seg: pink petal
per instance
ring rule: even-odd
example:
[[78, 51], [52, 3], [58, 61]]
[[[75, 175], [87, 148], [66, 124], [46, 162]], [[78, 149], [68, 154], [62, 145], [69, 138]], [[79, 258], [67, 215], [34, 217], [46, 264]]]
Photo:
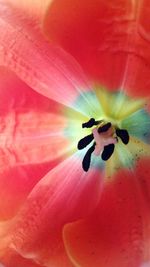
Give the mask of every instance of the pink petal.
[[150, 89], [150, 70], [149, 66], [150, 62], [150, 51], [149, 47], [150, 35], [149, 19], [150, 9], [150, 0], [139, 1], [119, 0], [104, 1], [106, 0], [61, 0], [63, 1], [55, 0], [51, 4], [45, 20], [45, 31], [50, 40], [60, 45], [76, 58], [91, 79], [105, 86], [111, 90], [121, 89], [127, 91], [128, 94], [135, 96], [150, 96], [149, 87]]
[[64, 229], [64, 238], [67, 251], [71, 259], [76, 261], [78, 266], [87, 267], [92, 266], [97, 267], [101, 266], [106, 267], [141, 267], [144, 262], [150, 262], [150, 215], [149, 211], [150, 195], [150, 171], [149, 167], [150, 161], [149, 159], [144, 159], [139, 162], [135, 171], [121, 171], [116, 175], [112, 181], [108, 181], [104, 189], [99, 206], [95, 212], [88, 218], [79, 222], [67, 225]]
[[13, 224], [12, 229], [10, 229], [10, 238], [12, 235], [12, 244], [9, 245], [24, 257], [31, 255], [33, 259], [38, 261], [43, 264], [50, 264], [58, 258], [55, 256], [59, 254], [59, 243], [61, 239], [61, 233], [62, 227], [66, 222], [70, 222], [86, 216], [97, 206], [100, 198], [102, 186], [102, 179], [98, 169], [92, 169], [86, 174], [81, 168], [81, 162], [77, 155], [74, 155], [55, 168], [44, 177], [35, 187], [29, 196], [24, 206], [18, 214]]
[[25, 13], [18, 13], [17, 9], [14, 9], [1, 0], [0, 5], [0, 43], [1, 47], [0, 52], [0, 59], [1, 65], [7, 66], [12, 70], [33, 89], [47, 97], [69, 106], [72, 106], [78, 95], [80, 93], [85, 90], [89, 90], [86, 80], [82, 71], [78, 64], [74, 61], [72, 57], [59, 48], [47, 43], [36, 24], [28, 17], [23, 15]]

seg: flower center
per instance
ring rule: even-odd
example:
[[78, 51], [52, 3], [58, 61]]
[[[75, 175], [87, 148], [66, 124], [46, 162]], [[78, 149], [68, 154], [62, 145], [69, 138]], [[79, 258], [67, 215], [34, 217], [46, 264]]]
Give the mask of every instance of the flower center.
[[71, 142], [71, 149], [67, 154], [76, 153], [77, 149], [79, 150], [76, 155], [78, 157], [82, 160], [82, 169], [87, 172], [89, 168], [104, 171], [105, 177], [110, 178], [120, 169], [125, 168], [129, 170], [133, 170], [140, 160], [141, 158], [150, 156], [150, 114], [147, 107], [147, 99], [141, 99], [131, 98], [122, 91], [115, 91], [111, 92], [101, 87], [95, 87], [93, 90], [84, 92], [75, 99], [74, 104], [74, 109], [65, 108], [64, 112], [68, 119], [68, 123], [64, 132]]
[[82, 128], [92, 128], [92, 133], [86, 136], [79, 141], [77, 146], [79, 150], [82, 150], [92, 142], [92, 146], [88, 149], [83, 159], [82, 165], [83, 169], [87, 172], [89, 170], [91, 159], [92, 153], [93, 153], [97, 156], [101, 156], [102, 161], [107, 161], [112, 155], [114, 151], [115, 147], [115, 145], [119, 140], [119, 139], [126, 145], [128, 144], [129, 140], [129, 135], [126, 129], [120, 129], [112, 125], [112, 123], [103, 121], [104, 120], [97, 121], [93, 118], [92, 117], [89, 121], [82, 124]]

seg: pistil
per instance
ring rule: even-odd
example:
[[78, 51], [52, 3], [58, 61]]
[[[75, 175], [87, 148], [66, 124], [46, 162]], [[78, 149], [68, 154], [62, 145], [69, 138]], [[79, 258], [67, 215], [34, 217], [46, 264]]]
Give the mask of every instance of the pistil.
[[99, 134], [99, 129], [95, 128], [92, 130], [95, 142], [96, 142], [95, 151], [94, 149], [94, 154], [97, 156], [101, 155], [101, 154], [103, 151], [105, 146], [107, 146], [111, 144], [116, 144], [117, 142], [117, 138], [112, 136], [114, 135], [114, 133], [112, 127], [110, 127], [107, 131], [101, 132]]

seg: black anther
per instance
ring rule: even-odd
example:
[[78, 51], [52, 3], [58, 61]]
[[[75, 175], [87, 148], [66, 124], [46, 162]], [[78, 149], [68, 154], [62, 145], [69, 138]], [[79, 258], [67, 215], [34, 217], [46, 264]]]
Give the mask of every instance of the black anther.
[[127, 145], [129, 142], [129, 135], [127, 131], [128, 130], [122, 129], [116, 129], [116, 133], [119, 138], [120, 136], [120, 140], [121, 139], [123, 143]]
[[110, 158], [114, 151], [115, 146], [113, 145], [115, 144], [110, 144], [106, 146], [104, 146], [104, 149], [101, 156], [102, 160], [106, 161]]
[[95, 125], [97, 125], [102, 121], [96, 121], [94, 120], [96, 119], [92, 118], [87, 122], [82, 124], [82, 128], [90, 128]]
[[88, 135], [81, 139], [78, 143], [77, 149], [78, 148], [80, 150], [84, 148], [89, 144], [90, 144], [90, 143], [94, 138], [93, 134], [89, 134], [91, 135]]
[[82, 163], [83, 170], [86, 172], [89, 170], [91, 160], [91, 156], [94, 150], [95, 150], [95, 146], [96, 144], [94, 141], [94, 144], [89, 148], [84, 157]]
[[110, 122], [98, 128], [98, 133], [106, 132], [111, 126], [111, 123]]

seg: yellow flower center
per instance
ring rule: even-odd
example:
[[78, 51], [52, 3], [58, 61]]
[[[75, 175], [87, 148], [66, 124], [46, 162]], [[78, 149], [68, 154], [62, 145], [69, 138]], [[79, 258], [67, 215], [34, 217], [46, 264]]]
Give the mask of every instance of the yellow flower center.
[[74, 104], [74, 111], [70, 109], [65, 109], [65, 114], [69, 120], [68, 126], [64, 133], [71, 139], [72, 143], [73, 151], [80, 150], [79, 156], [82, 158], [82, 166], [85, 171], [88, 171], [90, 167], [105, 169], [107, 177], [113, 175], [118, 169], [123, 168], [133, 169], [137, 161], [142, 157], [146, 157], [150, 155], [150, 115], [146, 110], [145, 99], [132, 99], [125, 95], [122, 91], [110, 92], [102, 88], [97, 88], [92, 91], [86, 92], [79, 95]]

